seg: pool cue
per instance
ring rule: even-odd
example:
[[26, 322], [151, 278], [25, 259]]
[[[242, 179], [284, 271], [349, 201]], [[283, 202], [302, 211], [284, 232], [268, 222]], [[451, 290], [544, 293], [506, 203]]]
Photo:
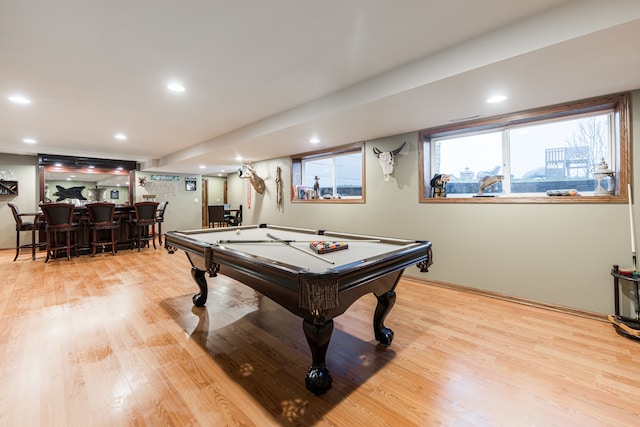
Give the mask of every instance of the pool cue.
[[[304, 240], [295, 240], [281, 239], [277, 240], [273, 239], [269, 240], [261, 240], [218, 240], [217, 243], [222, 244], [250, 243], [281, 243], [285, 242], [290, 243], [309, 243], [319, 241], [329, 241], [324, 239]], [[364, 239], [357, 240], [335, 240], [341, 242], [374, 242], [378, 243], [381, 241], [378, 239], [372, 239], [368, 240]]]
[[630, 226], [631, 244], [633, 271], [636, 272], [637, 270], [636, 247], [635, 249], [635, 232], [633, 212], [632, 205], [632, 200], [631, 185], [629, 182], [628, 186], [629, 208]]
[[295, 246], [290, 245], [290, 241], [284, 240], [267, 233], [267, 237], [268, 237], [280, 243], [282, 243], [292, 248], [300, 251], [308, 255], [313, 256], [321, 260], [334, 265], [334, 261], [330, 260], [315, 253]]
[[[634, 219], [632, 205], [632, 200], [631, 185], [632, 184], [628, 183], [629, 211], [630, 224], [631, 246], [632, 255], [633, 273], [635, 274], [637, 271], [637, 263], [635, 243], [635, 234]], [[636, 292], [636, 298], [634, 302], [636, 315], [636, 319], [640, 319], [640, 296], [637, 291]], [[636, 290], [639, 288], [636, 282]]]

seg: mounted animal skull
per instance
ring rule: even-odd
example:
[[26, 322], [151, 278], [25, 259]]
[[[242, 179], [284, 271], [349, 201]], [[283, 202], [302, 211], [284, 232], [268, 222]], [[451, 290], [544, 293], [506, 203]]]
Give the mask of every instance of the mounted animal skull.
[[253, 187], [259, 194], [263, 194], [265, 190], [265, 184], [263, 179], [256, 174], [252, 163], [244, 163], [238, 171], [238, 177], [245, 179], [249, 179]]
[[373, 150], [375, 154], [378, 158], [383, 171], [385, 181], [388, 181], [390, 176], [393, 172], [394, 158], [402, 149], [406, 143], [405, 141], [401, 146], [395, 150], [388, 152], [384, 152], [375, 147], [374, 146]]

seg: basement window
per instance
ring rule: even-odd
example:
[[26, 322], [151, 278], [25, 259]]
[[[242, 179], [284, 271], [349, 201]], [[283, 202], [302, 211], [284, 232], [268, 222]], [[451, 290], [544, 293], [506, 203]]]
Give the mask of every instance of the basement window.
[[358, 143], [333, 148], [328, 150], [322, 150], [291, 156], [292, 186], [292, 202], [343, 203], [363, 203], [365, 199], [364, 174], [364, 143]]
[[424, 172], [421, 182], [421, 202], [477, 203], [522, 202], [575, 203], [620, 202], [626, 201], [630, 172], [629, 94], [603, 97], [421, 131], [420, 157]]

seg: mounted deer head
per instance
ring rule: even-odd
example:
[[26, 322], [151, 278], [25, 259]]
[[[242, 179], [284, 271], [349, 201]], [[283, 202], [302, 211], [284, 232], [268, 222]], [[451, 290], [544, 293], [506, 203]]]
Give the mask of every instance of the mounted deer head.
[[252, 163], [244, 163], [238, 171], [238, 177], [245, 179], [249, 179], [253, 187], [258, 194], [263, 194], [265, 190], [265, 184], [263, 179], [256, 174]]

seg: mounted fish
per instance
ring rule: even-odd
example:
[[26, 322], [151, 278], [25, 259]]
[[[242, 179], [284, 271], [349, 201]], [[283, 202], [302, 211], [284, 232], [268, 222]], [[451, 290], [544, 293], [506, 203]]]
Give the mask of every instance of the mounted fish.
[[485, 176], [479, 179], [480, 186], [479, 190], [477, 194], [478, 197], [493, 197], [493, 195], [488, 196], [483, 194], [484, 190], [485, 190], [500, 182], [504, 179], [504, 175], [494, 175], [490, 176]]
[[401, 146], [395, 150], [388, 152], [384, 152], [375, 147], [374, 146], [373, 150], [375, 154], [379, 159], [380, 164], [382, 168], [385, 181], [388, 181], [391, 174], [393, 173], [394, 159], [397, 154], [399, 154], [402, 149], [406, 144], [404, 141]]

